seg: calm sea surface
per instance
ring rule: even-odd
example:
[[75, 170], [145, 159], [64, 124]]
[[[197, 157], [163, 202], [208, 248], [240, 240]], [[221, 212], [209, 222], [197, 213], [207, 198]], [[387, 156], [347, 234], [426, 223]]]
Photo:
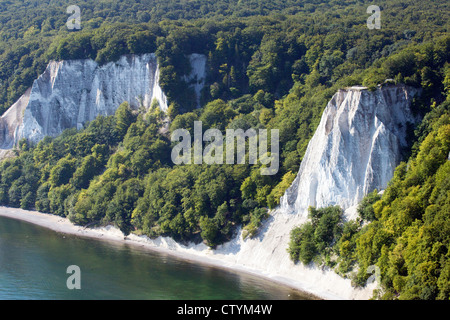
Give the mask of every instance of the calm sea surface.
[[[72, 299], [184, 299], [188, 300], [199, 299], [309, 299], [306, 295], [258, 277], [198, 264], [160, 253], [138, 248], [125, 244], [61, 234], [26, 222], [0, 217], [0, 299], [43, 299], [47, 300]], [[81, 272], [81, 289], [68, 289], [66, 283], [71, 274], [66, 273], [69, 265], [77, 265]]]

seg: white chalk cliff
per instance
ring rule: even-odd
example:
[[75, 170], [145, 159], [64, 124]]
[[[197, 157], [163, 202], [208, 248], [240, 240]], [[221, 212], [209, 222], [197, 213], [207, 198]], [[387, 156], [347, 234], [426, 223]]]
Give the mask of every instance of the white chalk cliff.
[[184, 77], [184, 80], [192, 86], [195, 92], [196, 96], [197, 108], [201, 107], [200, 99], [201, 97], [201, 91], [205, 85], [206, 67], [207, 57], [202, 54], [197, 54], [195, 53], [188, 56], [190, 63], [191, 67], [191, 71], [189, 75]]
[[373, 92], [361, 87], [356, 87], [340, 90], [335, 94], [325, 109], [318, 127], [309, 144], [296, 179], [281, 200], [281, 207], [285, 212], [305, 213], [309, 206], [322, 207], [333, 205], [338, 205], [345, 209], [358, 204], [362, 197], [375, 189], [384, 189], [391, 178], [394, 170], [401, 160], [401, 148], [406, 147], [407, 128], [408, 124], [415, 124], [418, 120], [412, 113], [409, 107], [412, 99], [417, 93], [415, 89], [402, 86], [388, 86]]
[[[169, 102], [159, 86], [159, 68], [155, 54], [122, 56], [117, 62], [112, 62], [101, 66], [92, 60], [81, 60], [53, 61], [49, 63], [44, 73], [35, 80], [32, 86], [0, 119], [0, 148], [5, 149], [12, 148], [20, 139], [25, 138], [36, 143], [46, 136], [57, 136], [65, 129], [74, 127], [81, 128], [87, 122], [92, 120], [99, 115], [112, 115], [120, 104], [125, 101], [129, 102], [130, 106], [135, 109], [142, 106], [148, 109], [155, 98], [158, 102], [161, 109], [166, 112]], [[205, 77], [205, 70], [206, 56], [195, 54], [188, 57], [192, 64], [192, 73], [186, 77], [187, 81], [196, 80], [192, 85], [198, 95]]]
[[400, 148], [406, 145], [406, 128], [408, 123], [414, 124], [419, 120], [412, 113], [410, 107], [412, 99], [418, 92], [414, 89], [403, 86], [390, 86], [379, 88], [373, 92], [361, 87], [356, 87], [340, 90], [336, 93], [325, 108], [319, 125], [309, 144], [296, 178], [281, 200], [281, 205], [271, 212], [270, 216], [263, 224], [257, 237], [244, 240], [240, 233], [231, 241], [211, 250], [202, 245], [182, 246], [167, 238], [146, 241], [155, 246], [168, 248], [177, 252], [188, 253], [209, 258], [221, 265], [237, 268], [269, 277], [308, 291], [324, 298], [337, 299], [369, 299], [377, 284], [373, 283], [362, 289], [357, 289], [351, 286], [351, 281], [338, 275], [332, 270], [311, 265], [293, 264], [287, 251], [291, 230], [307, 221], [307, 209], [309, 205], [320, 207], [339, 205], [346, 210], [347, 218], [353, 218], [355, 207], [365, 194], [376, 188], [380, 190], [385, 188], [400, 160]]

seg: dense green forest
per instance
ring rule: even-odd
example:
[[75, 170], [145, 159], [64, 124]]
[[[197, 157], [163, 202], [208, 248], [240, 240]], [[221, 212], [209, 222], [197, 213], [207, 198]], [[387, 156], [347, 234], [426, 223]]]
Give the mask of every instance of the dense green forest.
[[[424, 89], [421, 98], [414, 102], [415, 111], [426, 118], [416, 131], [416, 141], [405, 155], [408, 165], [400, 165], [389, 187], [380, 199], [375, 193], [368, 196], [360, 207], [361, 221], [343, 224], [340, 208], [311, 209], [311, 222], [294, 231], [289, 251], [293, 260], [302, 262], [323, 261], [345, 276], [353, 276], [356, 285], [362, 285], [367, 278], [365, 268], [376, 263], [382, 271], [384, 298], [449, 298], [448, 234], [436, 233], [435, 229], [448, 230], [448, 160], [448, 107], [450, 84], [449, 2], [443, 1], [384, 0], [376, 4], [382, 8], [381, 29], [369, 30], [366, 25], [368, 1], [305, 1], [229, 0], [166, 1], [154, 0], [128, 1], [77, 1], [81, 11], [81, 30], [69, 31], [66, 26], [68, 16], [65, 1], [0, 1], [0, 111], [4, 111], [18, 99], [52, 60], [90, 58], [101, 64], [117, 60], [121, 55], [155, 52], [161, 67], [160, 83], [170, 102], [168, 115], [169, 133], [159, 130], [168, 119], [155, 106], [148, 110], [131, 110], [124, 101], [114, 116], [100, 116], [80, 130], [70, 129], [57, 138], [47, 137], [35, 146], [21, 140], [14, 157], [0, 162], [0, 204], [62, 215], [81, 225], [116, 225], [126, 234], [133, 232], [153, 237], [165, 235], [180, 241], [203, 241], [212, 247], [231, 238], [237, 226], [244, 225], [244, 236], [253, 236], [295, 177], [308, 143], [314, 132], [326, 103], [339, 88], [359, 84], [373, 88], [386, 79]], [[170, 158], [170, 133], [179, 128], [191, 128], [196, 120], [202, 121], [204, 129], [280, 129], [280, 171], [274, 176], [260, 176], [260, 165], [174, 165]], [[186, 55], [203, 52], [208, 58], [208, 77], [202, 95], [202, 108], [196, 109], [189, 87], [182, 79], [189, 71]], [[351, 275], [358, 265], [363, 272]]]

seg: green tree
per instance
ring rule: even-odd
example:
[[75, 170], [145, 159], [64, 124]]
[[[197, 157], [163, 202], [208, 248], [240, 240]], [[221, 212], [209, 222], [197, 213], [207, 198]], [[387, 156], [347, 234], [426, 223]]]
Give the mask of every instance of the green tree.
[[373, 207], [373, 204], [377, 201], [381, 199], [381, 196], [379, 195], [377, 190], [374, 190], [374, 191], [370, 193], [365, 197], [363, 199], [359, 204], [357, 209], [358, 213], [362, 219], [369, 221], [372, 221], [376, 219], [375, 214]]
[[236, 114], [234, 110], [226, 103], [222, 100], [218, 99], [211, 102], [206, 105], [199, 119], [202, 123], [204, 130], [211, 128], [216, 128], [220, 130], [224, 130], [228, 124]]
[[84, 189], [88, 187], [91, 179], [99, 172], [100, 163], [94, 155], [87, 155], [83, 160], [80, 165], [75, 171], [71, 180], [71, 184], [78, 189]]
[[129, 104], [127, 102], [123, 102], [118, 108], [115, 113], [116, 121], [116, 130], [118, 133], [120, 137], [124, 137], [129, 127], [134, 121], [134, 117], [130, 108]]
[[50, 173], [49, 180], [51, 187], [57, 187], [68, 183], [72, 177], [72, 176], [76, 169], [76, 162], [78, 161], [69, 154], [65, 157], [59, 160], [56, 164], [51, 170]]
[[216, 242], [216, 238], [218, 230], [217, 226], [214, 222], [213, 220], [208, 217], [201, 217], [200, 220], [201, 238], [205, 241], [208, 246], [213, 247], [217, 244]]

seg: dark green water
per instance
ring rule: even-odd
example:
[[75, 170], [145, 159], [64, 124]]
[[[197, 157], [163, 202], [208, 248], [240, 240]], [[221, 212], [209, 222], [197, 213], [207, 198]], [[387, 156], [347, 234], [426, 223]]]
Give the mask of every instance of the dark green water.
[[[120, 243], [110, 242], [61, 234], [26, 222], [0, 217], [0, 299], [126, 299], [190, 299], [307, 299], [307, 296], [291, 289], [257, 277], [194, 263], [163, 254]], [[68, 290], [66, 283], [69, 276], [66, 272], [69, 265], [78, 265], [81, 271], [81, 289]]]

